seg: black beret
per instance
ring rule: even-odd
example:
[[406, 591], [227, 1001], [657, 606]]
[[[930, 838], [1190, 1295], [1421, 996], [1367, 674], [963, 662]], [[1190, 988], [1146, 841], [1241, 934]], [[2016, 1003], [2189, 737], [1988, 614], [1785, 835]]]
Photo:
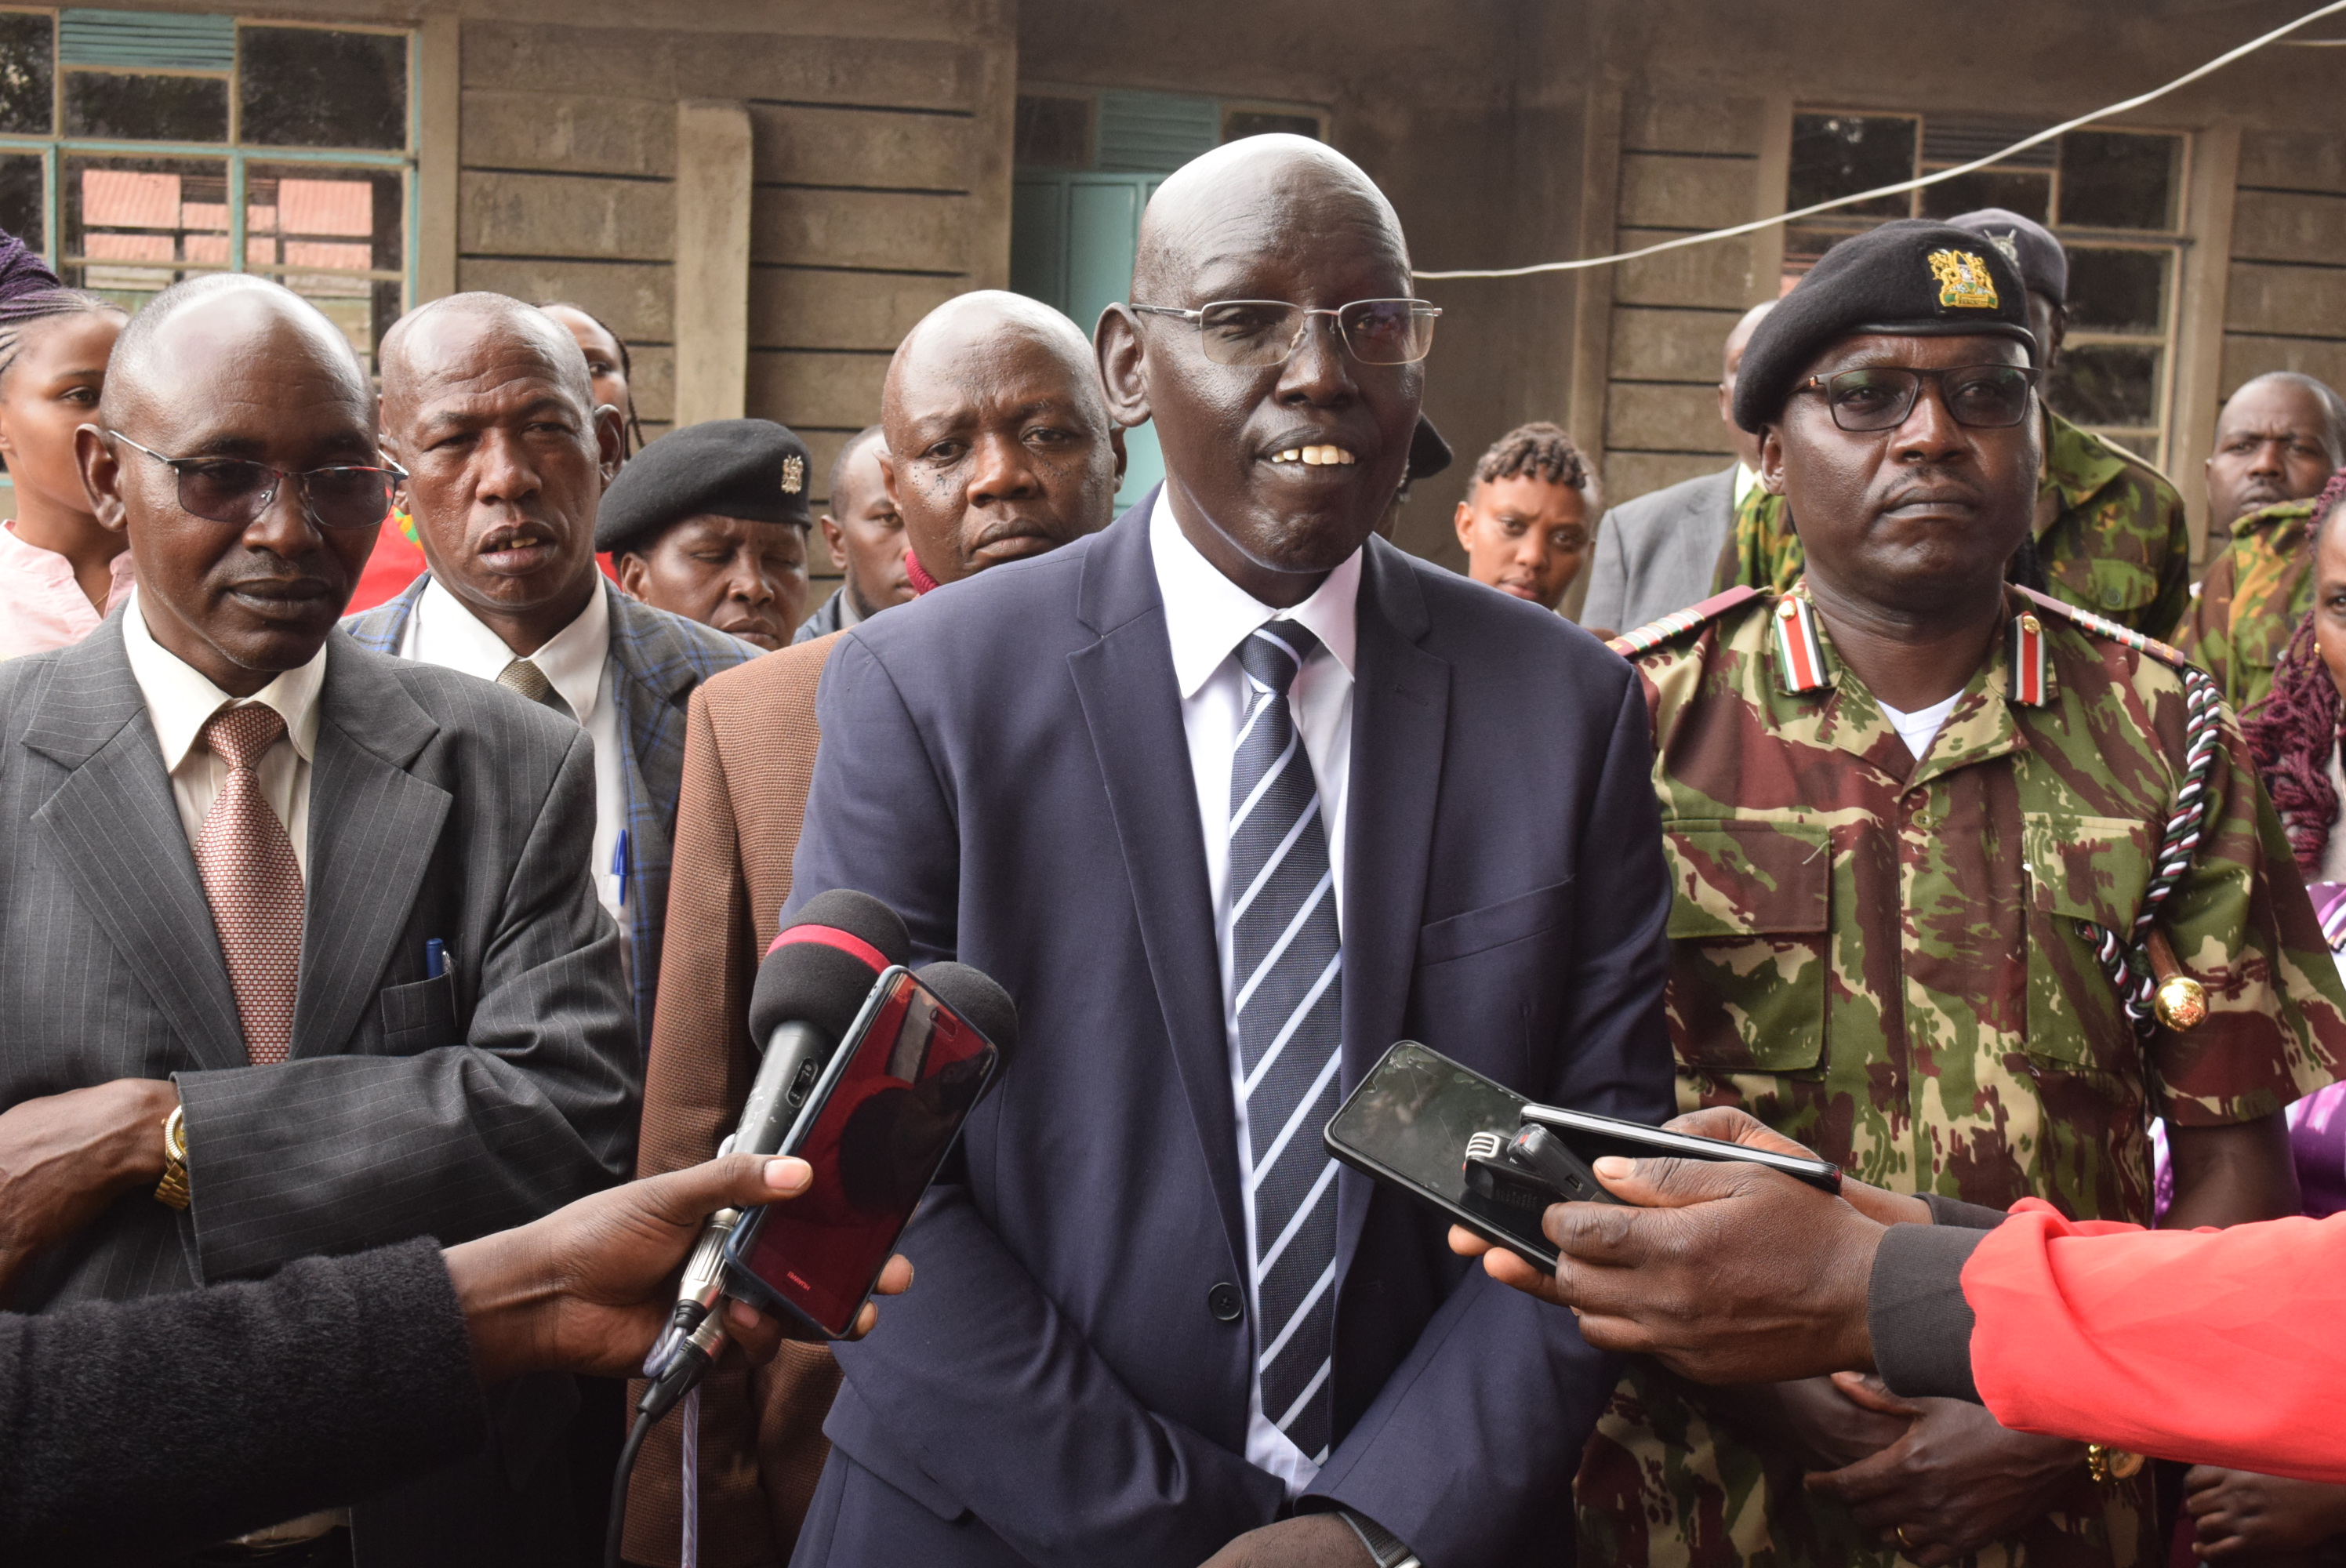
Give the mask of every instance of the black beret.
[[713, 514], [763, 522], [812, 524], [810, 499], [811, 466], [804, 443], [785, 426], [761, 419], [711, 421], [674, 430], [651, 443], [627, 463], [603, 497], [594, 538], [598, 551], [614, 552], [647, 548], [666, 530], [689, 516]]
[[1982, 237], [1996, 246], [2017, 267], [2026, 289], [2059, 303], [2066, 303], [2067, 263], [2065, 248], [2046, 229], [2033, 220], [2005, 209], [1990, 208], [1948, 219], [1948, 224]]
[[1900, 219], [1836, 243], [1756, 327], [1739, 368], [1733, 411], [1739, 426], [1754, 433], [1780, 413], [1797, 381], [1820, 354], [1847, 337], [1872, 333], [1911, 336], [1999, 335], [2022, 342], [2035, 360], [2035, 342], [2028, 323], [2025, 292], [2018, 270], [2000, 248], [1966, 230], [1929, 220]]
[[1440, 473], [1451, 465], [1454, 454], [1446, 441], [1428, 418], [1420, 414], [1409, 449], [1405, 483], [1411, 483]]

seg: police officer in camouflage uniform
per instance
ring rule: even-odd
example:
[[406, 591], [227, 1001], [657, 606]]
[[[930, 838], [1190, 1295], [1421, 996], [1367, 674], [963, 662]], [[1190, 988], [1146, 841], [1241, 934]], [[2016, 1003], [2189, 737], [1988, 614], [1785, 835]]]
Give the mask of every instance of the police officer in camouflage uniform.
[[[1873, 1183], [2000, 1207], [2035, 1195], [2075, 1216], [2147, 1222], [2153, 1216], [2149, 1119], [2168, 1120], [2176, 1183], [2169, 1224], [2225, 1224], [2296, 1212], [2281, 1109], [2346, 1062], [2346, 995], [2229, 713], [2172, 649], [2002, 579], [2031, 524], [2040, 439], [2031, 333], [2016, 269], [1970, 230], [1903, 220], [1838, 245], [1755, 332], [1739, 382], [1736, 419], [1762, 435], [1762, 481], [1804, 519], [1808, 570], [1783, 593], [1739, 588], [1616, 641], [1641, 667], [1657, 734], [1656, 780], [1677, 892], [1668, 1002], [1682, 1108], [1737, 1105]], [[1701, 1390], [1633, 1359], [1577, 1479], [1582, 1562], [1791, 1567], [1977, 1561], [2051, 1568], [2160, 1563], [2147, 1472], [2127, 1458], [2003, 1429], [1975, 1405], [1899, 1399], [1858, 1380]], [[2147, 1023], [2147, 965], [2173, 985], [2185, 1028]], [[2196, 826], [2196, 851], [2159, 852]]]
[[[2042, 407], [2042, 453], [2033, 535], [2046, 585], [2056, 597], [2154, 637], [2172, 636], [2185, 616], [2189, 596], [2190, 546], [2185, 509], [2177, 487], [2149, 464]], [[2040, 225], [2005, 209], [1987, 209], [1950, 220], [1994, 246], [2016, 265], [2027, 287], [2026, 316], [2038, 347], [2037, 366], [2043, 371], [2056, 359], [2066, 329], [2066, 255], [2057, 240]], [[1739, 507], [1716, 575], [1715, 588], [1749, 585], [1781, 590], [1802, 575], [1802, 540], [1786, 520], [1785, 498], [1756, 486]]]
[[2236, 713], [2261, 701], [2271, 688], [2278, 662], [2298, 624], [2313, 606], [2314, 585], [2308, 544], [2318, 500], [2310, 498], [2276, 504], [2248, 514], [2235, 522], [2232, 540], [2208, 571], [2179, 636], [2183, 651], [2209, 673]]

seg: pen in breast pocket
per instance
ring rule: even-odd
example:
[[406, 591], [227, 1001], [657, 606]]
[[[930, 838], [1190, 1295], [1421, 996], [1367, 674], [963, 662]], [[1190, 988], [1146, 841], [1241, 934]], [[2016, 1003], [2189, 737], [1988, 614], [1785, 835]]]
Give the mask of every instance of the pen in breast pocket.
[[609, 873], [611, 880], [611, 902], [615, 908], [625, 908], [626, 901], [628, 864], [629, 835], [627, 830], [622, 829], [617, 837]]
[[423, 949], [428, 980], [441, 978], [446, 972], [445, 946], [443, 939], [428, 939]]

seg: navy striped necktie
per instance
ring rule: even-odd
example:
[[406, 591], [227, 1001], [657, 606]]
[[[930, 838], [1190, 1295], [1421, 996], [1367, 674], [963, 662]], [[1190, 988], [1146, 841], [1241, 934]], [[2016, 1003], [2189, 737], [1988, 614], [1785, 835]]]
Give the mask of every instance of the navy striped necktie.
[[1229, 883], [1233, 971], [1255, 1233], [1251, 1261], [1262, 1413], [1316, 1463], [1324, 1461], [1331, 1436], [1331, 1365], [1336, 1241], [1335, 1165], [1325, 1151], [1321, 1132], [1338, 1102], [1341, 954], [1333, 877], [1320, 794], [1291, 713], [1289, 688], [1319, 641], [1307, 628], [1282, 618], [1256, 630], [1236, 650], [1248, 687], [1232, 770]]

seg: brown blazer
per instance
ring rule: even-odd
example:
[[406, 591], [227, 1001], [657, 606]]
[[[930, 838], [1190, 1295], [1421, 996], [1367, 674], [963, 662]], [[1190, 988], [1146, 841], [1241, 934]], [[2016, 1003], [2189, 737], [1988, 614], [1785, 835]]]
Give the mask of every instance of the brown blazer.
[[[646, 1076], [638, 1174], [648, 1176], [708, 1160], [734, 1125], [755, 1073], [746, 1014], [756, 970], [786, 901], [819, 739], [814, 696], [838, 633], [767, 655], [707, 679], [690, 697], [658, 997]], [[755, 1374], [736, 1368], [711, 1376], [702, 1388], [700, 1562], [704, 1568], [776, 1568], [789, 1561], [829, 1449], [821, 1431], [841, 1377], [826, 1347], [793, 1343]], [[649, 1434], [632, 1481], [624, 1550], [628, 1562], [668, 1568], [679, 1560], [679, 1420], [669, 1420]]]

